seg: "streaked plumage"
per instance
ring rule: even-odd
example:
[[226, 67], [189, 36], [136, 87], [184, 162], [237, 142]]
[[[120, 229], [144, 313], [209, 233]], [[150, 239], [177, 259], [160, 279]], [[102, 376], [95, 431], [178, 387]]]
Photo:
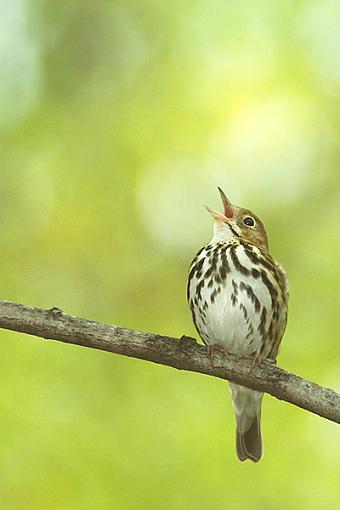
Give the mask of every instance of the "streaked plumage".
[[[198, 252], [191, 265], [188, 282], [188, 299], [195, 325], [202, 339], [207, 346], [217, 345], [227, 352], [241, 356], [253, 356], [256, 361], [267, 359], [275, 360], [286, 325], [288, 292], [286, 276], [281, 266], [275, 262], [269, 253], [267, 236], [262, 222], [251, 211], [231, 205], [224, 193], [220, 190], [224, 206], [224, 215], [208, 209], [215, 219], [213, 240]], [[261, 426], [261, 406], [263, 394], [234, 384], [230, 384], [237, 425], [236, 446], [240, 460], [250, 459], [256, 462], [262, 457]]]

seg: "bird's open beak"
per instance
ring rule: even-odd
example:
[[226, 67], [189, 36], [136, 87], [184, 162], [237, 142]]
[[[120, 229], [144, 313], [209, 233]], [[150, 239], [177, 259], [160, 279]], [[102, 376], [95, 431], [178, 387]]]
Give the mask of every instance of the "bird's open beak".
[[219, 192], [221, 197], [224, 209], [224, 214], [218, 212], [214, 210], [207, 206], [206, 209], [207, 207], [208, 212], [212, 215], [215, 220], [220, 221], [227, 223], [229, 223], [231, 219], [232, 219], [234, 215], [232, 206], [230, 202], [221, 188], [218, 187]]

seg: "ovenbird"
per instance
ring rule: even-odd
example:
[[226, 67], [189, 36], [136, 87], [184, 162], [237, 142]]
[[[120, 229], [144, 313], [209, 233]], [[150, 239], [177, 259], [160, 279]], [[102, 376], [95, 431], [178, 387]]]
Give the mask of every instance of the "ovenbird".
[[[275, 361], [287, 321], [288, 284], [284, 270], [269, 254], [268, 239], [264, 226], [260, 219], [249, 210], [232, 205], [222, 190], [218, 188], [223, 202], [224, 214], [207, 208], [214, 219], [213, 239], [199, 251], [192, 262], [189, 272], [187, 294], [194, 323], [199, 334], [211, 354], [216, 348], [238, 356], [252, 356], [255, 363], [267, 359]], [[236, 447], [238, 458], [242, 461], [248, 459], [258, 463], [262, 455], [261, 418], [262, 393], [230, 382], [232, 398], [236, 419]]]

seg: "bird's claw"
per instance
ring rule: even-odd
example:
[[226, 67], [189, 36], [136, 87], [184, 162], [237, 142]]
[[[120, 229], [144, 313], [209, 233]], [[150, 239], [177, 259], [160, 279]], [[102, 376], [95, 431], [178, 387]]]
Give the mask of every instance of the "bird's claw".
[[224, 354], [227, 357], [229, 354], [225, 349], [217, 344], [207, 345], [207, 353], [210, 360], [211, 367], [214, 368], [213, 357], [214, 359], [215, 352], [220, 352]]

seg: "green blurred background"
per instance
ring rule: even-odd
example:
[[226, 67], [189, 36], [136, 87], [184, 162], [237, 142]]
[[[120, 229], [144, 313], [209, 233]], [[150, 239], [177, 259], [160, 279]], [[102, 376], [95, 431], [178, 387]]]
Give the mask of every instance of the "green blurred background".
[[[279, 361], [283, 367], [339, 391], [339, 351], [340, 75], [339, 2], [334, 0], [304, 1], [221, 1], [48, 1], [2, 0], [0, 4], [0, 126], [1, 298], [45, 308], [57, 306], [72, 314], [166, 335], [195, 335], [185, 297], [187, 269], [195, 251], [211, 237], [212, 221], [201, 205], [220, 207], [216, 186], [221, 185], [234, 203], [251, 208], [263, 218], [270, 234], [272, 254], [286, 266], [291, 285], [290, 320]], [[78, 509], [237, 509], [340, 508], [340, 427], [290, 405], [266, 396], [263, 411], [265, 455], [260, 464], [238, 463], [234, 450], [234, 419], [225, 382], [92, 350], [1, 331], [0, 412], [0, 509]]]

